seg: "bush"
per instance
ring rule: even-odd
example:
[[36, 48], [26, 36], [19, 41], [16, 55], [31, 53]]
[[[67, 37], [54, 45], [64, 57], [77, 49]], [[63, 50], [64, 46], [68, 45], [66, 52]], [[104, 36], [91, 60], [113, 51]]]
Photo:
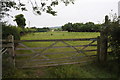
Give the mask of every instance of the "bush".
[[110, 42], [110, 46], [112, 50], [113, 56], [115, 58], [120, 60], [120, 26], [118, 22], [112, 22], [110, 26], [109, 36]]
[[5, 39], [10, 35], [13, 35], [15, 40], [20, 40], [20, 36], [25, 35], [27, 33], [36, 32], [36, 29], [28, 28], [23, 28], [9, 25], [6, 25], [5, 23], [3, 24], [2, 25], [2, 38]]
[[9, 36], [7, 35], [13, 35], [15, 40], [20, 40], [20, 35], [21, 29], [14, 26], [10, 26], [2, 25], [2, 38], [5, 39]]

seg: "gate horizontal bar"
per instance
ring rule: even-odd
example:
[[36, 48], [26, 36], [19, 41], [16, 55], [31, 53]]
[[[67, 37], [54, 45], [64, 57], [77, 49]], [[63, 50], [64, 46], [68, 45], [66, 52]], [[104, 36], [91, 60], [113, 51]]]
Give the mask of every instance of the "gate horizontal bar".
[[[35, 48], [15, 48], [15, 50], [32, 50], [39, 49], [43, 49], [47, 47], [37, 47]], [[50, 47], [53, 48], [67, 48], [72, 46], [55, 46], [56, 47]], [[87, 45], [77, 45], [75, 46], [72, 47], [83, 47]], [[96, 44], [94, 45], [88, 45], [89, 46], [98, 46]]]
[[[33, 60], [33, 62], [37, 61], [35, 62], [39, 61], [43, 61], [41, 62], [48, 61], [46, 62], [56, 60], [61, 60], [70, 59], [68, 60], [72, 59], [76, 60], [74, 59], [81, 59], [86, 57], [87, 58], [86, 56], [77, 56], [75, 57], [70, 57], [58, 58], [46, 59], [34, 59], [30, 61], [32, 62]], [[90, 57], [94, 57], [93, 58], [97, 56], [98, 55], [90, 55]], [[23, 63], [23, 61], [15, 61], [18, 63]]]
[[[41, 62], [45, 61], [58, 60], [71, 59], [75, 59], [73, 60], [83, 58], [87, 57], [85, 56], [77, 56], [75, 57], [69, 57], [63, 58], [59, 58], [47, 59], [34, 59], [31, 61], [43, 61]], [[97, 55], [95, 55], [90, 55], [90, 57], [93, 57]]]
[[90, 60], [88, 61], [75, 62], [67, 63], [55, 64], [51, 64], [47, 65], [49, 64], [44, 65], [34, 66], [29, 66], [17, 67], [19, 68], [26, 69], [37, 68], [44, 67], [48, 67], [52, 66], [50, 67], [54, 66], [65, 65], [72, 64], [76, 64], [85, 63], [93, 61], [94, 60]]
[[[42, 55], [47, 55], [56, 54], [60, 54], [73, 53], [78, 53], [77, 51], [69, 51], [67, 52], [63, 52], [51, 53], [45, 53]], [[98, 50], [82, 50], [85, 52], [91, 52], [96, 51]], [[83, 52], [79, 51], [79, 53], [81, 53]]]
[[37, 65], [44, 64], [50, 64], [59, 63], [57, 64], [63, 63], [72, 62], [79, 61], [74, 59], [70, 59], [68, 60], [58, 61], [54, 61], [42, 62], [44, 61], [40, 62], [34, 62], [32, 63], [31, 61], [32, 65], [37, 64]]
[[[72, 53], [77, 53], [77, 51], [68, 51], [66, 52], [62, 52], [50, 53], [45, 53], [42, 55], [46, 55], [59, 54], [65, 54], [69, 53], [67, 54]], [[33, 56], [35, 54], [16, 54], [16, 56]], [[94, 50], [82, 50], [85, 52], [91, 52], [98, 51], [96, 49]], [[80, 51], [79, 53], [81, 53]]]
[[81, 38], [79, 39], [50, 39], [38, 40], [17, 40], [13, 41], [16, 43], [21, 42], [43, 42], [56, 41], [84, 41], [89, 40], [87, 41], [91, 40], [89, 41], [93, 40], [97, 40], [97, 38]]

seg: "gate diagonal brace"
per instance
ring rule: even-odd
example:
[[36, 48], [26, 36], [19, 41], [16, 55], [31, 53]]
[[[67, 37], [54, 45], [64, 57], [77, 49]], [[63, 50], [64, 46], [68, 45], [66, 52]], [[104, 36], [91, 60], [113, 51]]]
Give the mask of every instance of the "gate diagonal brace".
[[56, 42], [45, 48], [41, 51], [36, 53], [34, 57], [31, 58], [34, 58], [38, 56], [43, 54], [42, 53], [52, 47], [58, 43], [58, 41], [56, 41]]
[[97, 40], [93, 40], [92, 42], [87, 45], [86, 45], [80, 50], [83, 50], [96, 41]]
[[[18, 44], [20, 45], [28, 49], [29, 49], [29, 47], [21, 43]], [[32, 50], [31, 50], [34, 54], [36, 51]]]
[[86, 57], [90, 57], [86, 54], [85, 53], [83, 50], [96, 41], [97, 40], [93, 40], [92, 42], [87, 45], [86, 45], [80, 50], [76, 48], [73, 46], [72, 46], [69, 44], [63, 41], [60, 41], [63, 43], [69, 46], [77, 51], [77, 53], [76, 54], [71, 57], [73, 57], [79, 54], [79, 53], [83, 53]]
[[[82, 52], [84, 51], [78, 49], [73, 46], [72, 46], [69, 44], [63, 41], [61, 42], [69, 46], [77, 51], [78, 52], [74, 55], [71, 56], [73, 57], [79, 54], [80, 53], [86, 54]], [[85, 56], [86, 56], [86, 55], [85, 54]]]
[[[63, 43], [69, 46], [77, 51], [76, 55], [75, 56], [79, 54], [80, 53], [82, 53], [82, 51], [81, 51], [73, 46], [72, 46], [69, 44], [63, 41], [60, 41]], [[75, 55], [71, 56], [74, 57], [74, 56]]]
[[[86, 57], [91, 57], [86, 54], [85, 53], [83, 50], [96, 41], [97, 40], [93, 40], [92, 42], [87, 45], [86, 45], [80, 50], [82, 54], [83, 53]], [[76, 55], [75, 54], [75, 56], [76, 56]]]
[[[32, 57], [26, 61], [26, 63], [32, 60], [32, 59], [37, 57], [38, 56], [42, 55], [43, 57], [42, 53], [48, 49], [52, 47], [59, 42], [57, 40], [56, 42], [47, 47], [41, 51], [39, 52], [41, 53], [38, 52]], [[48, 59], [45, 55], [44, 57]]]
[[73, 46], [72, 46], [69, 44], [63, 41], [60, 41], [63, 43], [69, 46], [74, 49], [79, 53], [79, 49], [78, 49]]
[[[18, 44], [20, 45], [28, 49], [29, 49], [29, 47], [21, 43]], [[34, 53], [38, 53], [34, 50], [30, 50]], [[45, 56], [42, 57], [47, 58]]]

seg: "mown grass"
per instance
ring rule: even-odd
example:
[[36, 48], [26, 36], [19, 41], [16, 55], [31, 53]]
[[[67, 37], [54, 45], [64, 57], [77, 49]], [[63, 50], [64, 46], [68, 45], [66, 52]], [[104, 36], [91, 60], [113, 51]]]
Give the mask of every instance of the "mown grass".
[[[103, 68], [105, 67], [100, 67], [100, 65], [97, 66], [96, 64], [92, 63], [82, 63], [80, 64], [64, 65], [52, 67], [45, 67], [34, 69], [15, 69], [13, 75], [7, 76], [4, 75], [4, 77], [17, 78], [115, 78], [116, 76], [116, 75], [105, 69]], [[39, 33], [34, 33], [28, 34], [26, 35], [21, 37], [21, 40], [36, 40], [41, 39], [65, 39], [82, 38], [94, 38], [100, 35], [99, 33], [85, 32], [43, 32]], [[22, 44], [24, 44], [30, 47], [46, 47], [53, 43], [54, 42], [26, 42]], [[85, 45], [91, 42], [89, 41], [69, 41], [65, 42], [73, 46], [78, 45]], [[46, 53], [57, 52], [72, 51], [75, 49], [69, 48], [64, 48], [66, 49], [60, 48], [62, 49], [50, 49], [45, 52]], [[72, 55], [76, 53], [69, 53], [71, 54], [66, 54], [52, 55], [48, 55], [46, 56], [52, 59], [53, 58], [67, 57]], [[15, 52], [17, 53], [15, 54], [32, 54], [32, 51], [24, 50], [25, 51], [19, 50]], [[24, 56], [22, 57], [16, 57], [16, 60], [23, 60], [23, 63], [29, 58]], [[64, 46], [66, 45], [60, 42], [55, 45], [56, 46]], [[92, 54], [96, 54], [96, 52], [87, 52], [86, 54], [90, 55]], [[96, 49], [96, 47], [88, 47], [87, 50]], [[42, 49], [38, 49], [40, 50], [35, 50], [38, 51], [42, 51]], [[76, 48], [79, 49], [81, 49], [81, 47]], [[19, 65], [19, 67], [22, 67], [22, 65]], [[80, 54], [78, 56], [82, 55], [84, 54]], [[36, 64], [38, 63], [34, 63], [34, 65]], [[97, 42], [93, 43], [96, 44], [96, 43]], [[38, 57], [38, 58], [42, 59], [39, 57]], [[19, 47], [21, 47], [20, 45]]]
[[[78, 38], [94, 38], [100, 35], [100, 33], [98, 32], [42, 32], [40, 33], [34, 33], [28, 34], [22, 37], [21, 36], [21, 40], [25, 40], [23, 39], [27, 40], [31, 40], [42, 39], [65, 39]], [[52, 35], [51, 36], [51, 34], [52, 34]]]

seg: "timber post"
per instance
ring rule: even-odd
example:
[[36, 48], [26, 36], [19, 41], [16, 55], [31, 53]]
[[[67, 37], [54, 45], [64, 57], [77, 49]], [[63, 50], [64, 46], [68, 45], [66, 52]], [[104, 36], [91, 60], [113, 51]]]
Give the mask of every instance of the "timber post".
[[15, 67], [15, 58], [14, 45], [14, 36], [13, 35], [9, 35], [8, 38], [9, 45], [11, 45], [10, 49], [9, 47], [9, 52], [11, 56], [11, 61], [14, 67]]
[[100, 62], [100, 36], [98, 36], [97, 39], [97, 61]]
[[108, 33], [109, 21], [108, 16], [105, 16], [105, 21], [103, 29], [100, 34], [100, 56], [99, 54], [100, 63], [105, 63], [107, 60], [107, 54], [108, 40]]
[[101, 36], [100, 39], [100, 54], [99, 59], [100, 57], [100, 62], [103, 62], [101, 63], [106, 62], [107, 58], [107, 37], [105, 33], [104, 32], [103, 30], [100, 35]]

